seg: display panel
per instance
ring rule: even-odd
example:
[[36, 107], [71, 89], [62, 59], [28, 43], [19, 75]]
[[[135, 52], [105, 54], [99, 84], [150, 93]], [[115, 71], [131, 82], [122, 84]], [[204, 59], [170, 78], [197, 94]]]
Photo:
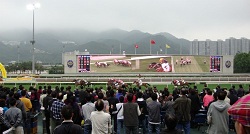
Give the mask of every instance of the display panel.
[[221, 70], [221, 65], [220, 65], [222, 60], [222, 56], [210, 56], [210, 72], [220, 72]]
[[78, 72], [90, 72], [90, 55], [79, 55], [77, 56], [78, 66]]
[[222, 72], [222, 68], [221, 65], [223, 60], [223, 56], [209, 56], [187, 55], [131, 55], [127, 55], [76, 55], [76, 72], [88, 72], [93, 73], [98, 72], [102, 73], [123, 72], [145, 72], [145, 73], [149, 72], [154, 73], [154, 72], [159, 73], [157, 72], [164, 73], [197, 73], [218, 72]]

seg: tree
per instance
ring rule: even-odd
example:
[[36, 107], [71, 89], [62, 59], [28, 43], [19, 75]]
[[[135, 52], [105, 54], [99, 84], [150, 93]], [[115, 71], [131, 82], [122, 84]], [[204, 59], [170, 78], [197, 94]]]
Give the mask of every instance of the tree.
[[54, 67], [53, 65], [49, 71], [49, 74], [64, 74], [64, 67], [63, 66], [59, 66], [55, 65]]
[[250, 73], [250, 52], [248, 53], [237, 53], [234, 58], [234, 73]]

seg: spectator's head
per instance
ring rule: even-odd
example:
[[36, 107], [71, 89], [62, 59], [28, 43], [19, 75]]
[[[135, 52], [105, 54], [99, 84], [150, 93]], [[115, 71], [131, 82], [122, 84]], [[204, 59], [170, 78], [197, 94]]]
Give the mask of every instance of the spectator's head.
[[128, 102], [132, 102], [133, 98], [133, 94], [131, 93], [130, 92], [127, 96], [127, 98]]
[[62, 116], [64, 119], [65, 120], [71, 120], [73, 116], [73, 108], [71, 106], [67, 105], [66, 105], [62, 108], [61, 112]]
[[119, 102], [122, 103], [124, 102], [124, 97], [122, 96], [119, 97]]
[[166, 125], [168, 130], [174, 130], [176, 128], [177, 122], [178, 122], [176, 117], [174, 115], [170, 114], [166, 114], [164, 121], [165, 121]]
[[212, 91], [209, 89], [207, 92], [208, 95], [212, 95]]
[[60, 91], [60, 93], [58, 93], [57, 99], [62, 100], [63, 99], [63, 95]]
[[97, 100], [95, 104], [95, 108], [99, 111], [102, 111], [104, 107], [104, 104], [102, 100]]
[[98, 99], [103, 99], [104, 98], [104, 94], [101, 92], [99, 92], [98, 95]]
[[19, 93], [15, 93], [14, 96], [14, 97], [17, 101], [20, 97], [20, 94]]
[[42, 93], [45, 94], [47, 93], [46, 90], [43, 90]]
[[122, 93], [122, 89], [120, 87], [118, 90], [118, 93]]
[[114, 91], [112, 90], [110, 90], [110, 96], [113, 97], [114, 95]]
[[219, 93], [215, 92], [213, 95], [214, 100], [218, 100], [218, 95], [217, 94]]
[[243, 86], [241, 85], [239, 85], [239, 88], [243, 88]]
[[52, 90], [50, 89], [46, 89], [48, 90], [45, 89], [43, 90], [47, 90], [46, 91], [49, 96], [52, 92]]
[[191, 89], [190, 92], [191, 95], [195, 95], [196, 93], [195, 89]]
[[60, 88], [61, 92], [65, 91], [64, 90], [64, 87], [63, 86]]
[[91, 101], [92, 97], [88, 92], [85, 97], [86, 101], [89, 102]]
[[26, 96], [26, 90], [22, 90], [21, 93], [22, 96]]
[[14, 98], [10, 98], [9, 105], [11, 106], [15, 106], [16, 104], [16, 99]]
[[224, 100], [227, 94], [227, 92], [225, 91], [219, 91], [221, 92], [217, 92], [218, 100]]
[[155, 93], [154, 92], [151, 96], [152, 100], [155, 101], [157, 100], [157, 94]]
[[184, 88], [182, 88], [181, 91], [181, 95], [186, 95], [187, 94], [187, 90]]
[[137, 92], [137, 98], [142, 98], [143, 95], [142, 92]]
[[22, 90], [25, 88], [21, 85], [19, 85], [19, 89]]
[[14, 93], [15, 92], [11, 91], [9, 93], [9, 97], [13, 97]]
[[52, 92], [51, 94], [52, 98], [56, 98], [57, 96], [57, 92], [53, 91]]
[[167, 101], [172, 101], [173, 100], [173, 96], [168, 96], [167, 99]]

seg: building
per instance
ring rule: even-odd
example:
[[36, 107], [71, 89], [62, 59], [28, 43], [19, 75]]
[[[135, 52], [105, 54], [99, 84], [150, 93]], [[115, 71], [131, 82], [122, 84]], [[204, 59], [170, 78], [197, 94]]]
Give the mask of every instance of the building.
[[216, 41], [212, 41], [208, 39], [205, 41], [198, 41], [196, 38], [195, 40], [191, 42], [190, 54], [193, 55], [235, 55], [240, 52], [244, 52], [246, 53], [250, 52], [250, 40], [246, 38], [237, 39], [232, 37], [231, 38], [224, 40], [226, 41], [220, 40], [220, 39]]

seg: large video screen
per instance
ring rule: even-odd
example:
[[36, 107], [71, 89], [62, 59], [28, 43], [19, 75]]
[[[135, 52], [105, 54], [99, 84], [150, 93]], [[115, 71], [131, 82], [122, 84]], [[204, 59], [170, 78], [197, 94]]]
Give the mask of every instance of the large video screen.
[[152, 72], [173, 73], [171, 72], [178, 73], [200, 73], [215, 72], [219, 72], [221, 71], [221, 67], [220, 65], [222, 61], [222, 56], [194, 56], [180, 55], [176, 56], [176, 55], [172, 56], [166, 55], [156, 55], [152, 56], [146, 55], [90, 55], [90, 72], [101, 72], [105, 73], [114, 72]]

